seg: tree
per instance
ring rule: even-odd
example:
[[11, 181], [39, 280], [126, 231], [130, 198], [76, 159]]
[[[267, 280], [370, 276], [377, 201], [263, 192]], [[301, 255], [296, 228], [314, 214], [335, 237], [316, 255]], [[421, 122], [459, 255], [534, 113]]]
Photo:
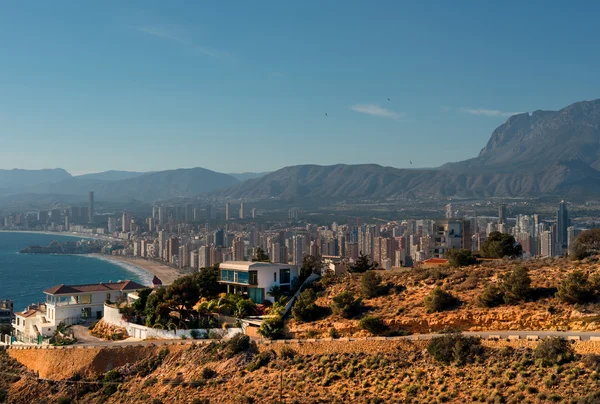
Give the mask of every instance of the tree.
[[219, 264], [209, 267], [204, 267], [199, 270], [198, 273], [194, 274], [194, 279], [198, 286], [201, 297], [209, 298], [216, 297], [222, 290], [223, 286], [218, 283], [219, 277]]
[[567, 277], [559, 286], [556, 296], [565, 302], [573, 304], [589, 302], [594, 298], [594, 285], [589, 280], [587, 274], [580, 270], [575, 270], [567, 275]]
[[332, 307], [333, 312], [338, 314], [347, 319], [352, 318], [356, 316], [361, 312], [362, 308], [362, 299], [359, 298], [355, 299], [351, 291], [344, 291], [338, 295], [333, 298]]
[[370, 256], [362, 253], [361, 251], [356, 261], [348, 267], [348, 272], [355, 273], [363, 273], [369, 270], [376, 269], [378, 266], [378, 264], [370, 259]]
[[476, 304], [481, 307], [485, 307], [489, 308], [498, 306], [502, 304], [504, 300], [503, 297], [503, 293], [499, 287], [491, 283], [486, 284], [482, 293], [478, 296], [476, 300]]
[[184, 320], [188, 319], [193, 308], [198, 302], [200, 298], [200, 290], [198, 282], [194, 280], [195, 275], [191, 275], [178, 278], [170, 285], [166, 288], [165, 300], [169, 305], [172, 310], [179, 313], [179, 319]]
[[320, 306], [316, 305], [316, 301], [317, 297], [315, 291], [311, 288], [309, 288], [300, 293], [292, 309], [292, 314], [295, 320], [301, 322], [308, 322], [316, 320], [320, 316], [322, 311]]
[[515, 239], [512, 235], [498, 232], [497, 231], [489, 234], [481, 248], [482, 255], [487, 258], [503, 258], [507, 256], [510, 257], [518, 257], [522, 255], [522, 247], [516, 243]]
[[273, 297], [274, 301], [278, 302], [281, 298], [285, 294], [282, 288], [278, 285], [275, 285], [271, 287], [267, 293], [269, 296]]
[[269, 257], [265, 252], [262, 247], [258, 247], [256, 250], [255, 255], [252, 259], [253, 262], [270, 262], [270, 258]]
[[425, 307], [428, 313], [439, 312], [447, 310], [453, 308], [458, 305], [459, 301], [450, 293], [445, 291], [438, 287], [437, 287], [432, 290], [430, 294], [424, 298]]
[[148, 297], [152, 292], [153, 290], [150, 288], [146, 288], [137, 292], [139, 298], [132, 305], [136, 312], [137, 313], [143, 312], [145, 309]]
[[471, 251], [464, 249], [451, 249], [445, 253], [445, 256], [448, 260], [449, 265], [456, 267], [460, 267], [467, 266], [475, 264], [476, 261], [471, 252]]
[[526, 300], [530, 294], [531, 288], [531, 278], [529, 277], [527, 268], [520, 266], [503, 277], [503, 281], [501, 287], [505, 303], [510, 304], [516, 304], [517, 302]]
[[381, 292], [381, 286], [380, 286], [382, 279], [377, 273], [373, 271], [365, 272], [361, 277], [361, 293], [367, 298], [372, 298], [378, 296]]
[[270, 339], [280, 339], [284, 338], [285, 334], [284, 329], [284, 322], [280, 316], [273, 316], [264, 320], [259, 328], [258, 333], [264, 337]]
[[299, 276], [302, 281], [308, 278], [313, 273], [317, 274], [321, 274], [324, 264], [322, 257], [318, 255], [316, 256], [308, 255], [303, 258], [303, 262], [300, 271], [300, 276]]
[[578, 259], [582, 259], [592, 255], [596, 255], [600, 253], [600, 228], [595, 228], [588, 230], [584, 231], [575, 238], [573, 242], [570, 250], [570, 254], [573, 258]]

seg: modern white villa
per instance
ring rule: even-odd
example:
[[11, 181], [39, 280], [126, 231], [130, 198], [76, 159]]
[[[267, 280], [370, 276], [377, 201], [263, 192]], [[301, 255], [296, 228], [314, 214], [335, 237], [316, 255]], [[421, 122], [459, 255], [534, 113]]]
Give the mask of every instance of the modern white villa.
[[15, 313], [15, 319], [12, 324], [16, 340], [30, 342], [39, 341], [40, 336], [45, 337], [52, 336], [59, 324], [71, 325], [86, 322], [87, 320], [100, 319], [104, 316], [104, 301], [116, 301], [126, 299], [128, 294], [145, 288], [144, 286], [129, 280], [124, 281], [82, 285], [67, 285], [61, 284], [45, 290], [46, 302], [28, 307], [26, 311]]
[[262, 304], [266, 300], [274, 301], [273, 297], [266, 295], [272, 286], [279, 286], [284, 291], [290, 289], [292, 281], [298, 277], [298, 267], [294, 265], [244, 261], [228, 261], [220, 264], [219, 283], [226, 285], [228, 293], [239, 294], [244, 294], [258, 304]]

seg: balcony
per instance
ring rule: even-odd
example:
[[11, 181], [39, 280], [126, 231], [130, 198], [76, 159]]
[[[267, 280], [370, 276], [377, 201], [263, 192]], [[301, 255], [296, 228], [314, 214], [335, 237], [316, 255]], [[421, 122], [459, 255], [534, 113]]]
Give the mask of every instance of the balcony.
[[257, 285], [258, 283], [256, 271], [245, 272], [241, 271], [227, 270], [221, 270], [220, 277], [219, 281], [225, 283], [233, 283], [245, 285]]

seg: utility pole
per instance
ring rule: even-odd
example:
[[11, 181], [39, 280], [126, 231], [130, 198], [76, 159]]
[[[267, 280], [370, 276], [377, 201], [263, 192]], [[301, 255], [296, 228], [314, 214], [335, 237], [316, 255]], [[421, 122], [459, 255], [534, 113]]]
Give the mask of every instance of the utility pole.
[[283, 388], [283, 362], [280, 367], [280, 404], [283, 404], [282, 394]]

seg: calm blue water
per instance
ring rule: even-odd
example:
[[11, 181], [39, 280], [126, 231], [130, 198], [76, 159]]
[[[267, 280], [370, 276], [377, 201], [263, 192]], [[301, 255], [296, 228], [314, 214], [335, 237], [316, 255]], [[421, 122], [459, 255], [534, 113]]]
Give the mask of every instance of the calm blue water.
[[127, 264], [123, 265], [87, 256], [75, 255], [39, 255], [19, 254], [18, 251], [30, 245], [47, 245], [54, 240], [73, 240], [73, 237], [65, 236], [28, 233], [6, 233], [0, 232], [0, 299], [12, 299], [15, 303], [15, 311], [22, 311], [28, 304], [46, 300], [41, 290], [60, 284], [80, 284], [106, 282], [127, 279], [146, 284], [152, 279], [151, 275]]

